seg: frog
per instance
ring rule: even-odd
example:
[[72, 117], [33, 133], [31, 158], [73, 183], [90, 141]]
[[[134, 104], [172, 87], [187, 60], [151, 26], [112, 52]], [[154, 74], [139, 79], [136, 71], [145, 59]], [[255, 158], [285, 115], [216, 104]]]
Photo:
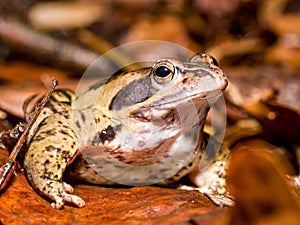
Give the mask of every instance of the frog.
[[[58, 209], [62, 209], [66, 203], [80, 208], [85, 206], [85, 201], [80, 197], [74, 194], [74, 188], [64, 180], [73, 179], [98, 185], [115, 185], [119, 183], [132, 186], [153, 183], [160, 185], [167, 185], [178, 181], [184, 177], [189, 176], [195, 187], [208, 196], [219, 205], [232, 200], [226, 186], [226, 173], [230, 156], [229, 149], [221, 148], [205, 168], [200, 167], [201, 161], [208, 158], [206, 149], [208, 137], [203, 130], [206, 119], [211, 103], [208, 99], [218, 99], [228, 85], [227, 77], [219, 67], [217, 62], [212, 56], [202, 53], [197, 53], [185, 61], [173, 58], [162, 58], [154, 62], [152, 66], [148, 66], [135, 70], [121, 73], [109, 79], [106, 82], [91, 86], [84, 94], [76, 95], [72, 90], [62, 89], [55, 89], [31, 130], [26, 145], [26, 151], [23, 161], [23, 166], [27, 177], [33, 188], [43, 196], [51, 200], [51, 207]], [[73, 107], [81, 98], [85, 103], [90, 93], [96, 93], [97, 97], [94, 103]]]

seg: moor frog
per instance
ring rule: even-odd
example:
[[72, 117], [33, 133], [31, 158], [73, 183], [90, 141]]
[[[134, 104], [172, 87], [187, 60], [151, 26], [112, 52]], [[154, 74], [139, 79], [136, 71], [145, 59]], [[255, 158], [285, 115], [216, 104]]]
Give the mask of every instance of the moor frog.
[[[85, 95], [92, 92], [98, 95], [97, 101], [89, 106], [74, 109], [71, 104], [79, 100], [82, 96], [75, 97], [74, 93], [69, 90], [55, 90], [39, 117], [31, 132], [30, 139], [27, 144], [27, 150], [24, 160], [24, 167], [28, 178], [34, 188], [40, 193], [55, 201], [52, 206], [59, 209], [67, 202], [72, 203], [79, 207], [83, 207], [86, 203], [79, 197], [72, 194], [73, 190], [72, 186], [63, 181], [65, 176], [74, 177], [93, 184], [108, 185], [118, 183], [125, 184], [140, 185], [152, 183], [165, 184], [176, 181], [189, 173], [193, 183], [212, 198], [216, 195], [227, 196], [225, 181], [226, 168], [229, 155], [228, 150], [221, 149], [215, 157], [205, 169], [199, 167], [200, 160], [206, 157], [205, 152], [206, 142], [203, 128], [210, 105], [210, 99], [217, 99], [228, 84], [226, 77], [216, 63], [215, 59], [205, 54], [196, 54], [185, 62], [169, 58], [157, 60], [153, 66], [121, 74], [110, 79], [104, 84], [92, 87]], [[119, 173], [114, 175], [115, 168]]]

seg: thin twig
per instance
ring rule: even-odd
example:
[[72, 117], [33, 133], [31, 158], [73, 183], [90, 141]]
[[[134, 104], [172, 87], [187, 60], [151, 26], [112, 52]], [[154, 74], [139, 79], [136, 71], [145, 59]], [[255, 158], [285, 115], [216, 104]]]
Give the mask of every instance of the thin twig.
[[0, 40], [2, 41], [17, 51], [20, 51], [35, 57], [35, 58], [44, 62], [47, 61], [59, 66], [66, 67], [76, 70], [79, 70], [80, 72], [84, 71], [101, 55], [90, 50], [71, 44], [64, 41], [53, 38], [35, 30], [26, 25], [16, 21], [12, 18], [0, 16]]
[[35, 111], [34, 112], [27, 124], [24, 131], [21, 136], [18, 140], [14, 148], [10, 154], [8, 158], [7, 163], [3, 165], [0, 169], [0, 190], [11, 172], [13, 167], [15, 164], [17, 156], [28, 137], [28, 135], [31, 129], [41, 112], [43, 108], [47, 102], [56, 86], [58, 85], [58, 81], [56, 79], [52, 79], [52, 85], [40, 103], [36, 105]]

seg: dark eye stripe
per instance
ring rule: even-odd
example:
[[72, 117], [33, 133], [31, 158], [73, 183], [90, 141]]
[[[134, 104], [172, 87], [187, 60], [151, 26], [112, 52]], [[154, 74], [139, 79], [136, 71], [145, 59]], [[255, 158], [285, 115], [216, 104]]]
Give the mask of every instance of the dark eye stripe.
[[146, 100], [152, 96], [154, 92], [151, 89], [151, 83], [150, 78], [151, 77], [147, 76], [141, 78], [137, 80], [135, 80], [130, 83], [117, 93], [115, 97], [112, 100], [109, 106], [109, 110], [120, 110], [125, 107], [131, 106], [138, 103], [142, 102]]

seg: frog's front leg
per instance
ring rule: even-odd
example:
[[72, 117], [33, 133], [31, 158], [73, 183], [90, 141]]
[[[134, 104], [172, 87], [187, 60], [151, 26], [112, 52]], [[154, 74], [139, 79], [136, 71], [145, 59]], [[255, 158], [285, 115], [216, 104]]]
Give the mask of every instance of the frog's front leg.
[[222, 147], [217, 154], [214, 160], [206, 167], [202, 169], [196, 167], [189, 175], [190, 180], [197, 186], [196, 188], [188, 186], [182, 186], [181, 189], [190, 190], [197, 190], [205, 194], [216, 204], [220, 206], [234, 206], [233, 198], [230, 194], [227, 189], [226, 181], [227, 171], [230, 155], [229, 149]]
[[73, 189], [70, 185], [63, 182], [62, 179], [65, 168], [75, 156], [78, 148], [75, 136], [73, 131], [69, 111], [62, 111], [51, 115], [43, 120], [40, 124], [36, 132], [28, 146], [28, 150], [26, 153], [24, 161], [24, 167], [28, 177], [34, 188], [38, 190], [42, 194], [50, 198], [56, 202], [50, 205], [58, 209], [62, 208], [65, 202], [73, 203], [79, 207], [83, 207], [85, 203], [81, 198], [75, 195], [72, 195]]

